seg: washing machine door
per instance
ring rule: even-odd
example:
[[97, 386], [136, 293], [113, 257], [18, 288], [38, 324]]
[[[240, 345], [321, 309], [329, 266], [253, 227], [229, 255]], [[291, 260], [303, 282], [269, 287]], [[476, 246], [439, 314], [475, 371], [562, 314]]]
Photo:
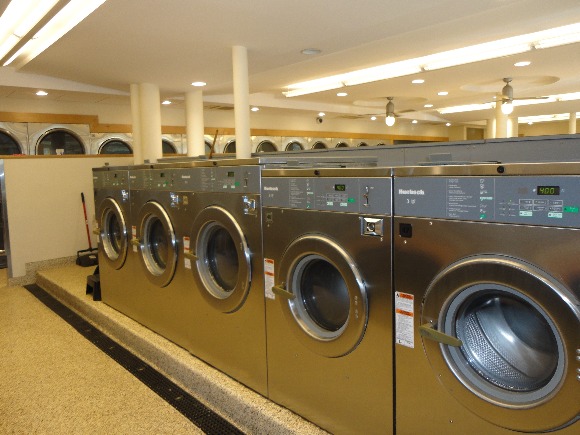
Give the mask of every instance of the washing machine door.
[[128, 231], [125, 217], [119, 204], [115, 199], [107, 196], [100, 204], [97, 213], [100, 230], [101, 245], [105, 260], [115, 269], [120, 269], [124, 264], [127, 256], [128, 248]]
[[234, 312], [242, 306], [249, 292], [252, 277], [251, 258], [250, 248], [239, 224], [231, 213], [219, 206], [209, 206], [200, 212], [193, 223], [190, 240], [193, 240], [193, 249], [189, 255], [194, 261], [192, 271], [195, 282], [205, 300], [216, 309], [226, 313]]
[[579, 418], [580, 407], [578, 382], [580, 331], [580, 311], [578, 299], [559, 282], [535, 266], [514, 258], [494, 255], [481, 255], [463, 259], [444, 269], [431, 283], [425, 296], [421, 319], [421, 332], [424, 349], [437, 377], [455, 398], [474, 413], [496, 425], [517, 431], [532, 432], [550, 431], [569, 425]]
[[356, 265], [346, 250], [333, 240], [321, 235], [314, 234], [302, 236], [290, 244], [285, 251], [278, 267], [280, 279], [284, 281], [272, 289], [279, 297], [280, 303], [288, 324], [302, 344], [317, 354], [329, 357], [339, 357], [350, 353], [362, 339], [368, 320], [368, 304], [366, 288]]
[[175, 272], [177, 261], [177, 246], [174, 228], [168, 215], [162, 206], [158, 203], [154, 201], [148, 201], [141, 209], [138, 217], [140, 238], [136, 242], [141, 254], [140, 258], [148, 279], [155, 285], [161, 287], [167, 286], [171, 281]]

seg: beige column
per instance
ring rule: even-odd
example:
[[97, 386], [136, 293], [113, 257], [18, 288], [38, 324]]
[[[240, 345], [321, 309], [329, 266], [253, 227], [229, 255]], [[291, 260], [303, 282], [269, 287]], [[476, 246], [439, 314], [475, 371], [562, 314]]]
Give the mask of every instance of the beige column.
[[518, 119], [517, 117], [513, 118], [508, 118], [507, 123], [507, 137], [518, 137], [519, 132], [519, 128]]
[[232, 52], [233, 70], [234, 102], [235, 129], [236, 141], [236, 158], [249, 158], [251, 154], [250, 122], [249, 91], [247, 48], [242, 46], [233, 46]]
[[575, 112], [571, 112], [570, 115], [569, 120], [569, 124], [568, 133], [571, 134], [576, 134], [577, 132], [577, 113]]
[[139, 84], [131, 84], [130, 87], [131, 109], [132, 123], [132, 146], [133, 150], [134, 164], [142, 164], [143, 162], [141, 138], [140, 123], [140, 115], [139, 92]]
[[204, 127], [203, 98], [203, 92], [200, 90], [189, 91], [185, 96], [186, 110], [186, 123], [187, 145], [187, 156], [201, 156], [205, 154]]
[[507, 126], [508, 116], [504, 114], [501, 110], [501, 101], [496, 102], [495, 117], [495, 138], [508, 138], [507, 131]]
[[495, 121], [492, 117], [492, 119], [487, 119], [486, 126], [486, 134], [485, 138], [488, 139], [496, 138], [495, 137]]
[[143, 152], [143, 160], [154, 164], [160, 158], [162, 158], [162, 143], [161, 124], [160, 95], [159, 88], [156, 84], [143, 83], [139, 85], [139, 98], [141, 134], [141, 140]]

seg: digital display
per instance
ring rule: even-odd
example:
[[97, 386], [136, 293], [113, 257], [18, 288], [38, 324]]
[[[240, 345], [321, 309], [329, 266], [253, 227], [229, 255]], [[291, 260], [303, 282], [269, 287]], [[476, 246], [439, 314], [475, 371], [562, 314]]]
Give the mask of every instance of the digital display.
[[340, 192], [346, 191], [346, 185], [344, 184], [335, 184], [334, 188], [336, 192], [337, 191], [342, 191]]
[[560, 195], [560, 186], [537, 186], [537, 195]]
[[235, 175], [234, 171], [229, 171], [227, 174], [227, 175], [229, 178], [233, 178]]

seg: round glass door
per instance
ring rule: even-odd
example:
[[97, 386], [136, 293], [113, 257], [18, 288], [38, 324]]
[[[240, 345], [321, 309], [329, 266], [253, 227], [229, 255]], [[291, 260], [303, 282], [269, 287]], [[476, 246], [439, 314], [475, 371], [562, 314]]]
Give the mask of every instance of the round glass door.
[[153, 201], [149, 201], [142, 208], [139, 215], [140, 229], [140, 245], [142, 263], [147, 271], [146, 275], [151, 282], [156, 285], [162, 287], [168, 285], [171, 281], [175, 272], [177, 257], [177, 245], [173, 226], [169, 217], [161, 205]]
[[459, 401], [473, 412], [493, 423], [506, 428], [526, 432], [552, 430], [571, 422], [578, 415], [579, 405], [570, 399], [576, 381], [570, 366], [580, 335], [578, 314], [568, 302], [575, 298], [558, 282], [533, 265], [507, 257], [482, 255], [465, 259], [448, 267], [433, 280], [426, 293], [421, 323], [436, 328], [443, 340], [426, 333], [423, 339], [425, 351], [441, 382]]
[[117, 201], [109, 197], [104, 200], [100, 206], [98, 211], [102, 251], [104, 252], [106, 260], [110, 263], [113, 268], [120, 269], [123, 265], [127, 255], [128, 239], [128, 235], [126, 223], [123, 213]]
[[204, 209], [195, 219], [191, 232], [191, 240], [195, 240], [193, 255], [195, 259], [195, 267], [192, 267], [193, 276], [202, 295], [212, 306], [223, 312], [233, 312], [240, 308], [245, 300], [250, 288], [252, 272], [250, 251], [243, 232], [235, 218], [226, 210], [217, 206], [211, 206]]
[[349, 353], [356, 347], [362, 338], [368, 319], [368, 300], [363, 281], [353, 261], [347, 251], [331, 239], [316, 235], [306, 235], [297, 239], [287, 248], [279, 265], [280, 273], [279, 277], [284, 280], [277, 288], [281, 306], [290, 327], [303, 344], [318, 354], [330, 357], [338, 357]]

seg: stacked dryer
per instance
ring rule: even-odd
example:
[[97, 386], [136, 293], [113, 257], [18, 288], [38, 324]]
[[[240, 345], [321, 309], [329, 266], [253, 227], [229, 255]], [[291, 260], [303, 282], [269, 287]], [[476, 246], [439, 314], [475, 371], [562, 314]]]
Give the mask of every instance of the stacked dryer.
[[394, 187], [394, 239], [395, 279], [396, 429], [399, 434], [433, 433], [460, 434], [468, 433], [509, 434], [513, 432], [575, 434], [580, 432], [580, 265], [580, 164], [478, 165], [402, 168], [395, 170]]
[[290, 409], [332, 433], [393, 433], [392, 380], [391, 233], [391, 177], [388, 168], [335, 168], [269, 169], [263, 171], [262, 186], [267, 341], [268, 345], [268, 387], [270, 399]]

